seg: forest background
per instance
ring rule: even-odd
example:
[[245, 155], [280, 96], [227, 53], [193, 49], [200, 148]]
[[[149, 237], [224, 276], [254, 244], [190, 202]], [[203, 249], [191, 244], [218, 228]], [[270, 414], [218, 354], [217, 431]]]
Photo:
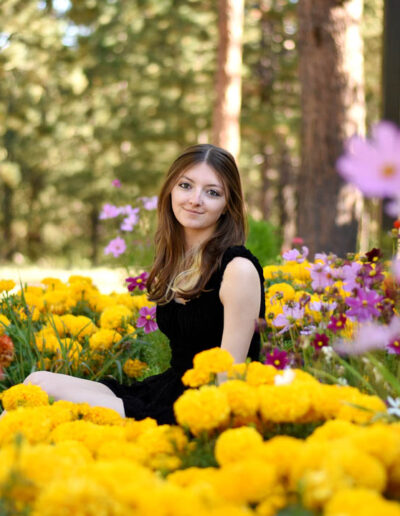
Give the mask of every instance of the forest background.
[[[2, 0], [0, 7], [0, 262], [21, 265], [31, 264], [67, 266], [115, 265], [115, 258], [104, 255], [104, 248], [115, 233], [115, 226], [99, 218], [105, 203], [125, 205], [142, 196], [154, 196], [170, 163], [183, 148], [194, 143], [216, 142], [221, 63], [221, 9], [232, 4], [207, 0]], [[325, 199], [331, 199], [335, 211], [340, 179], [325, 182], [321, 149], [304, 140], [305, 128], [313, 126], [326, 138], [318, 127], [329, 127], [341, 140], [333, 146], [330, 168], [339, 154], [346, 136], [360, 128], [362, 133], [381, 117], [381, 69], [383, 14], [383, 0], [350, 0], [343, 2], [320, 0], [321, 13], [361, 12], [357, 26], [362, 43], [341, 48], [349, 63], [362, 63], [362, 76], [358, 76], [358, 123], [348, 128], [344, 119], [337, 121], [340, 132], [331, 123], [332, 113], [320, 109], [316, 123], [314, 114], [307, 111], [305, 62], [312, 66], [312, 55], [304, 56], [307, 40], [305, 26], [310, 2], [303, 0], [245, 0], [243, 13], [242, 60], [239, 64], [241, 102], [239, 106], [240, 150], [238, 157], [249, 212], [254, 220], [268, 220], [277, 230], [283, 246], [289, 248], [294, 237], [301, 236], [313, 251], [353, 251], [344, 237], [342, 247], [328, 249], [312, 235], [315, 230], [305, 216], [309, 204], [311, 216], [324, 225], [324, 218], [335, 219]], [[333, 73], [319, 75], [322, 90], [313, 94], [322, 97], [336, 79]], [[358, 205], [358, 220], [367, 221], [375, 206]], [[313, 197], [310, 185], [319, 184], [327, 197]], [[352, 228], [352, 239], [360, 244], [360, 228]], [[310, 164], [316, 158], [321, 167], [321, 175]], [[363, 245], [367, 245], [373, 232], [369, 226]], [[340, 47], [340, 34], [332, 34], [333, 39]], [[116, 178], [122, 183], [119, 189], [111, 185]], [[311, 183], [304, 180], [305, 169]]]

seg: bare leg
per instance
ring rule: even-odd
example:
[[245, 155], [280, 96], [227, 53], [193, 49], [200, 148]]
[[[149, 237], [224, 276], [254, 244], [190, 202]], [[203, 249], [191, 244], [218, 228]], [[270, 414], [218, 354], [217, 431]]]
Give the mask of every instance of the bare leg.
[[122, 400], [115, 395], [107, 386], [97, 382], [74, 377], [63, 374], [44, 371], [37, 371], [30, 374], [24, 381], [25, 385], [29, 383], [40, 386], [44, 390], [57, 401], [64, 400], [79, 403], [85, 402], [93, 406], [99, 406], [113, 409], [119, 413], [121, 417], [125, 417], [125, 412]]

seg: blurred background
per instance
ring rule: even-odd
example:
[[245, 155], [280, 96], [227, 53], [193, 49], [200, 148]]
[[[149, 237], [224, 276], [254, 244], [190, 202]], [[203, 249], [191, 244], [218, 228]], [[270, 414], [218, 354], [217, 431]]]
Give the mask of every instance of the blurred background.
[[[145, 269], [151, 263], [154, 210], [144, 208], [144, 199], [154, 196], [171, 161], [189, 144], [210, 142], [227, 148], [236, 155], [243, 179], [250, 220], [250, 244], [265, 265], [293, 243], [293, 238], [309, 246], [311, 251], [332, 251], [341, 254], [379, 242], [382, 227], [378, 203], [367, 203], [343, 183], [334, 168], [347, 138], [357, 131], [363, 133], [382, 116], [382, 61], [384, 41], [384, 0], [289, 0], [126, 0], [1, 0], [0, 8], [0, 258], [4, 277], [21, 268], [62, 269], [101, 267], [132, 266]], [[104, 211], [105, 204], [134, 209], [138, 219], [126, 230], [121, 229], [122, 216], [109, 217]], [[121, 254], [103, 251], [114, 238], [123, 238], [128, 248]]]

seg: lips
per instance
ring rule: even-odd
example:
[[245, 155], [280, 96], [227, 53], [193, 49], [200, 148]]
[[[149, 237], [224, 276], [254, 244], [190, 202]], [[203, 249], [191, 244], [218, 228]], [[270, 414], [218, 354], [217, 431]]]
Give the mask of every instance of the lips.
[[188, 213], [197, 214], [203, 214], [203, 212], [197, 212], [193, 210], [188, 210], [190, 209], [183, 208], [185, 212], [186, 210]]

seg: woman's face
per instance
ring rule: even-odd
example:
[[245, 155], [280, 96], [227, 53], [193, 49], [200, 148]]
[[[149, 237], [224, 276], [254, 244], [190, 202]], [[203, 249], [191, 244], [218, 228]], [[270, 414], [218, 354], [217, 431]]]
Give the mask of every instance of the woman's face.
[[214, 170], [207, 163], [203, 162], [195, 165], [181, 174], [171, 191], [171, 200], [173, 212], [177, 220], [184, 228], [187, 244], [192, 245], [200, 244], [205, 240], [212, 236], [216, 228], [218, 220], [226, 208], [227, 203], [225, 190], [223, 182]]

